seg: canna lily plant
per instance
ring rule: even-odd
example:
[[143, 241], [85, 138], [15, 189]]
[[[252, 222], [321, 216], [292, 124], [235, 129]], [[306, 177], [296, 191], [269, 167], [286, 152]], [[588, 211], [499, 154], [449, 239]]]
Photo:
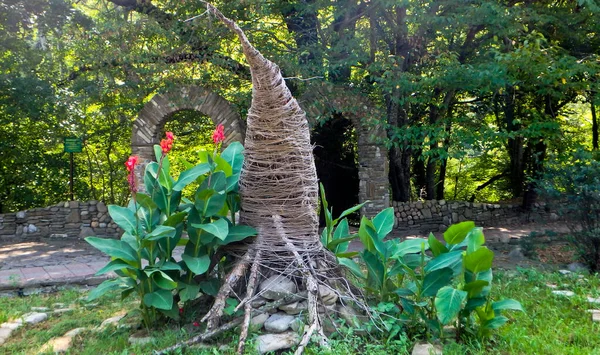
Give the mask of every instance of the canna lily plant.
[[[238, 142], [234, 142], [221, 152], [221, 145], [224, 139], [223, 129], [221, 124], [212, 135], [216, 148], [212, 155], [207, 152], [200, 153], [200, 163], [184, 171], [175, 180], [171, 175], [168, 155], [175, 143], [175, 136], [169, 131], [159, 145], [154, 146], [156, 161], [147, 164], [143, 178], [143, 189], [136, 185], [135, 169], [139, 162], [138, 157], [131, 156], [125, 164], [132, 198], [126, 207], [113, 205], [108, 206], [109, 213], [113, 220], [124, 232], [119, 240], [95, 237], [85, 238], [88, 243], [111, 257], [111, 261], [96, 274], [99, 275], [114, 271], [118, 277], [104, 282], [91, 292], [88, 299], [92, 300], [109, 291], [120, 291], [123, 299], [133, 294], [138, 296], [144, 325], [149, 328], [165, 317], [179, 319], [184, 312], [179, 303], [184, 305], [203, 294], [215, 295], [220, 285], [217, 269], [223, 266], [217, 251], [225, 245], [238, 242], [257, 233], [252, 227], [236, 224], [235, 215], [240, 209], [238, 183], [243, 161], [243, 146]], [[182, 191], [193, 182], [200, 184], [190, 199], [182, 197]], [[174, 259], [173, 252], [177, 246], [185, 246], [180, 260]]]

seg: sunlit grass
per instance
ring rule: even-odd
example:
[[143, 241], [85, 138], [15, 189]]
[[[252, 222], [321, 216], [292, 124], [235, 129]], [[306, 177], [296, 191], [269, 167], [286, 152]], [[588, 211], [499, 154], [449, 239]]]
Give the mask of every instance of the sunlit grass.
[[[511, 321], [495, 333], [490, 341], [483, 342], [475, 340], [459, 344], [449, 339], [444, 345], [444, 354], [600, 354], [600, 324], [593, 323], [587, 310], [595, 307], [587, 301], [587, 296], [600, 297], [600, 279], [595, 275], [579, 276], [575, 274], [544, 273], [533, 270], [517, 269], [517, 271], [497, 272], [494, 299], [513, 298], [521, 302], [526, 312], [505, 312]], [[127, 339], [134, 333], [139, 332], [139, 316], [135, 311], [137, 304], [134, 299], [122, 302], [117, 295], [103, 297], [96, 306], [90, 307], [82, 298], [86, 294], [75, 290], [64, 290], [57, 293], [17, 298], [0, 298], [0, 316], [3, 320], [15, 318], [30, 311], [33, 306], [53, 308], [55, 303], [61, 303], [74, 308], [73, 312], [50, 316], [48, 320], [36, 325], [26, 325], [14, 332], [10, 339], [0, 349], [0, 354], [36, 354], [45, 342], [74, 328], [85, 327], [89, 329], [74, 338], [70, 354], [150, 354], [154, 350], [164, 348], [191, 337], [197, 329], [190, 324], [171, 324], [152, 332], [155, 342], [144, 345], [130, 345]], [[348, 330], [345, 334], [332, 337], [329, 350], [312, 346], [306, 350], [306, 354], [408, 354], [414, 344], [412, 340], [401, 338], [388, 342], [377, 337], [359, 337]], [[237, 333], [232, 332], [222, 336], [209, 346], [192, 348], [182, 352], [186, 354], [235, 354]], [[128, 311], [129, 315], [122, 321], [130, 327], [109, 327], [102, 331], [93, 331], [103, 320], [123, 311]], [[577, 295], [570, 298], [553, 295], [547, 284], [557, 285], [558, 289], [574, 291]], [[250, 336], [247, 354], [254, 354], [252, 342], [256, 334]]]

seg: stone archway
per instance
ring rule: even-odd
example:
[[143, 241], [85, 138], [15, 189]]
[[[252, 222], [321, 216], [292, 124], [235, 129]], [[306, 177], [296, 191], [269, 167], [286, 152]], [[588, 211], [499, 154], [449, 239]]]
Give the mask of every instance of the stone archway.
[[137, 155], [140, 159], [142, 166], [154, 159], [153, 145], [159, 144], [163, 127], [173, 113], [182, 110], [195, 110], [207, 115], [217, 125], [221, 123], [224, 127], [225, 138], [224, 147], [235, 140], [243, 143], [244, 131], [241, 119], [239, 114], [232, 104], [217, 94], [207, 89], [195, 86], [188, 86], [179, 88], [160, 94], [155, 95], [141, 110], [133, 124], [131, 146], [133, 155]]
[[133, 123], [133, 128], [131, 136], [131, 153], [139, 157], [140, 163], [136, 168], [135, 174], [141, 191], [144, 186], [143, 181], [144, 172], [148, 163], [154, 160], [154, 145], [160, 142], [163, 127], [173, 113], [183, 110], [195, 110], [207, 115], [215, 125], [222, 124], [224, 128], [225, 138], [222, 146], [226, 146], [230, 143], [237, 141], [244, 143], [245, 130], [239, 114], [232, 104], [217, 94], [207, 89], [196, 86], [185, 86], [160, 94], [156, 94], [142, 109]]
[[[380, 122], [373, 118], [379, 116], [373, 110], [374, 104], [365, 101], [362, 97], [354, 95], [345, 88], [332, 85], [325, 85], [318, 87], [313, 87], [313, 90], [307, 90], [307, 94], [303, 96], [301, 106], [307, 113], [310, 126], [314, 126], [318, 118], [335, 112], [341, 113], [346, 118], [350, 120], [355, 128], [357, 136], [359, 192], [358, 197], [359, 204], [368, 201], [361, 210], [361, 214], [370, 217], [375, 215], [383, 209], [390, 207], [389, 176], [389, 168], [388, 151], [383, 142], [386, 140], [386, 133]], [[325, 106], [323, 97], [327, 98]]]

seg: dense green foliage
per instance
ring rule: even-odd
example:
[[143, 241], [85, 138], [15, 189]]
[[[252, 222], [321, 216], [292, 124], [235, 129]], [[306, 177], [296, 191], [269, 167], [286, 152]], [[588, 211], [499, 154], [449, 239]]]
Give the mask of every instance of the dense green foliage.
[[592, 271], [600, 271], [600, 161], [590, 153], [582, 151], [578, 151], [573, 158], [568, 161], [556, 158], [551, 161], [544, 175], [539, 182], [539, 190], [543, 197], [549, 201], [551, 209], [557, 212], [571, 230], [572, 241], [579, 253], [580, 257]]
[[[221, 246], [240, 241], [257, 233], [252, 227], [236, 224], [235, 213], [239, 211], [238, 181], [243, 162], [242, 145], [238, 142], [233, 142], [222, 153], [204, 154], [204, 161], [182, 172], [176, 180], [171, 177], [169, 157], [157, 144], [155, 148], [157, 162], [147, 164], [144, 177], [146, 194], [135, 192], [136, 188], [132, 185], [133, 197], [127, 207], [112, 205], [108, 207], [111, 217], [124, 232], [120, 240], [107, 238], [87, 237], [86, 241], [113, 259], [97, 274], [113, 271], [120, 277], [105, 281], [89, 294], [93, 300], [109, 291], [119, 290], [123, 299], [132, 294], [138, 294], [143, 322], [147, 328], [158, 326], [162, 314], [177, 321], [185, 310], [180, 308], [179, 301], [184, 305], [197, 298], [200, 293], [215, 296], [221, 283], [215, 270], [223, 267], [227, 260], [217, 253]], [[194, 182], [200, 182], [191, 199], [182, 198], [183, 190]], [[173, 251], [177, 245], [186, 245], [180, 261], [174, 260]], [[184, 232], [188, 237], [182, 238]]]
[[[596, 0], [562, 1], [434, 0], [429, 1], [289, 0], [268, 2], [254, 0], [237, 2], [215, 1], [225, 14], [237, 20], [260, 50], [280, 65], [286, 77], [312, 78], [308, 80], [286, 80], [296, 96], [318, 113], [317, 120], [360, 120], [373, 116], [387, 128], [386, 144], [390, 149], [390, 179], [394, 199], [435, 198], [493, 200], [524, 197], [526, 206], [534, 199], [534, 180], [540, 177], [546, 157], [554, 153], [569, 154], [577, 147], [598, 148], [598, 130], [595, 109], [598, 104], [599, 7]], [[81, 199], [98, 199], [123, 205], [128, 195], [121, 166], [128, 155], [132, 119], [153, 94], [184, 84], [199, 84], [215, 91], [245, 110], [251, 89], [247, 67], [241, 62], [239, 48], [232, 35], [207, 15], [201, 2], [165, 0], [144, 1], [128, 0], [6, 0], [0, 7], [0, 142], [0, 207], [2, 212], [49, 204], [68, 197], [68, 155], [62, 152], [62, 137], [81, 136], [85, 142], [84, 152], [76, 155], [76, 196]], [[207, 143], [199, 134], [190, 152]]]

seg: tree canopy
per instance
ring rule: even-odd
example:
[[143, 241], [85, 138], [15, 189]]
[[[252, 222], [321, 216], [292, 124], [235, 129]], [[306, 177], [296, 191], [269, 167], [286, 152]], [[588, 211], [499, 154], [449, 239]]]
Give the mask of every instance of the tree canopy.
[[[303, 105], [319, 107], [318, 123], [347, 118], [351, 113], [367, 120], [374, 118], [386, 129], [390, 160], [390, 183], [394, 200], [405, 201], [418, 198], [492, 200], [523, 198], [525, 206], [535, 199], [535, 182], [550, 156], [568, 159], [577, 148], [598, 149], [597, 107], [599, 103], [600, 5], [594, 0], [562, 1], [532, 0], [429, 0], [425, 1], [355, 0], [297, 0], [269, 1], [247, 0], [237, 2], [215, 1], [224, 14], [236, 20], [261, 52], [280, 65], [290, 89]], [[0, 212], [46, 205], [68, 198], [68, 156], [62, 150], [62, 137], [77, 136], [85, 141], [83, 153], [76, 154], [76, 196], [81, 199], [98, 199], [117, 204], [126, 200], [127, 188], [123, 164], [130, 152], [131, 124], [137, 113], [154, 94], [189, 83], [206, 87], [238, 105], [243, 116], [249, 104], [251, 91], [249, 70], [232, 35], [209, 15], [201, 2], [166, 0], [5, 0], [0, 3], [0, 196]], [[197, 115], [178, 113], [182, 123], [169, 125], [185, 139], [186, 147], [179, 146], [182, 158], [193, 159], [193, 152], [204, 145], [211, 125], [190, 123]], [[201, 131], [195, 140], [186, 134], [191, 130]]]

